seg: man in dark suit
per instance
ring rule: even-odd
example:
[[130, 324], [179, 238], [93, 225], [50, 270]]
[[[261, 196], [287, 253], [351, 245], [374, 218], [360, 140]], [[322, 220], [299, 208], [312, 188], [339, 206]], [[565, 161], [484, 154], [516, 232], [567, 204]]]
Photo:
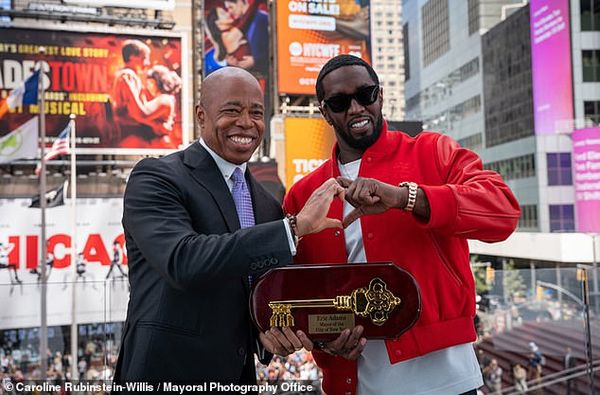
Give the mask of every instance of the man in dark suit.
[[249, 320], [248, 298], [251, 281], [269, 269], [290, 263], [298, 237], [330, 227], [341, 227], [341, 222], [325, 217], [335, 196], [343, 198], [343, 189], [332, 179], [319, 188], [296, 218], [284, 218], [281, 207], [256, 181], [246, 169], [246, 163], [262, 140], [264, 129], [264, 112], [263, 95], [256, 79], [244, 69], [223, 68], [204, 79], [200, 104], [195, 109], [203, 137], [185, 150], [159, 159], [151, 158], [140, 161], [132, 171], [125, 193], [123, 223], [127, 245], [131, 291], [127, 317], [115, 377], [115, 382], [214, 382], [255, 384], [254, 353], [265, 356], [261, 351], [286, 355], [300, 348], [313, 346], [304, 333], [274, 329], [258, 335]]

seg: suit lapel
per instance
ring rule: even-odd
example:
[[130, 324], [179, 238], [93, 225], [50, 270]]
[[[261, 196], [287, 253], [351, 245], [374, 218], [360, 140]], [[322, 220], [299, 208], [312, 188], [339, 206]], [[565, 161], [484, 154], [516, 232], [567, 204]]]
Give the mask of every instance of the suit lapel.
[[220, 211], [230, 232], [234, 232], [240, 228], [237, 212], [231, 193], [218, 167], [210, 155], [199, 142], [196, 141], [184, 151], [184, 163], [191, 169], [191, 173], [194, 179], [206, 189], [207, 189], [212, 196]]
[[272, 219], [272, 214], [269, 209], [269, 205], [265, 204], [258, 204], [258, 202], [265, 202], [272, 197], [268, 196], [265, 196], [265, 192], [258, 182], [252, 175], [248, 169], [246, 172], [246, 179], [249, 186], [252, 199], [255, 221], [256, 224], [267, 222]]

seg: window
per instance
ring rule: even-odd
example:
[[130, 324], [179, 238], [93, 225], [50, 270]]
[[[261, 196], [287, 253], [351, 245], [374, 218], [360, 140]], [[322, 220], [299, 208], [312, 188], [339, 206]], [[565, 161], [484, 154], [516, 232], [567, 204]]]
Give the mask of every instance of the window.
[[574, 221], [574, 205], [549, 205], [550, 219], [550, 232], [567, 232], [575, 230]]
[[592, 126], [600, 124], [600, 101], [584, 101], [584, 112], [586, 120], [586, 125], [588, 120], [592, 124], [586, 126]]
[[535, 176], [535, 162], [533, 153], [532, 154], [485, 164], [483, 168], [492, 170], [498, 173], [506, 180], [526, 178]]
[[521, 7], [508, 18], [486, 33], [482, 38], [482, 68], [483, 78], [485, 125], [485, 147], [493, 147], [504, 143], [521, 139], [525, 137], [534, 135], [534, 128], [531, 71], [530, 22], [529, 7]]
[[[10, 10], [12, 7], [11, 0], [0, 0], [0, 9], [5, 10]], [[10, 21], [10, 17], [6, 16], [2, 16], [4, 17], [0, 17], [0, 22], [8, 22]]]
[[423, 49], [423, 62], [425, 66], [430, 64], [448, 51], [450, 47], [449, 32], [449, 17], [448, 0], [429, 0], [422, 8], [422, 21]]
[[538, 224], [537, 205], [521, 205], [521, 214], [518, 225], [518, 229], [538, 229]]
[[581, 31], [596, 31], [600, 30], [600, 0], [580, 0], [581, 24]]
[[469, 36], [479, 31], [479, 0], [468, 0], [468, 22]]
[[409, 48], [409, 43], [408, 36], [409, 32], [408, 27], [408, 23], [405, 23], [403, 27], [403, 41], [404, 63], [404, 68], [405, 80], [409, 80], [410, 78], [410, 71]]
[[600, 50], [583, 50], [582, 53], [583, 80], [585, 82], [600, 82]]
[[476, 151], [482, 148], [482, 135], [483, 134], [479, 133], [478, 134], [472, 135], [462, 139], [457, 140], [457, 141], [462, 147], [467, 148], [471, 150]]
[[549, 186], [564, 185], [572, 185], [571, 153], [547, 153], [547, 168], [548, 184]]

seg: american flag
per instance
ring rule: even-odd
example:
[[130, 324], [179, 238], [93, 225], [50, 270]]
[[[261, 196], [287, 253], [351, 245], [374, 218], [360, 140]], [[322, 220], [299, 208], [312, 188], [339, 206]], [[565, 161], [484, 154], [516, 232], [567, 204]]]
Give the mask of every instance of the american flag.
[[[46, 162], [55, 158], [61, 155], [67, 155], [70, 153], [69, 144], [70, 122], [65, 129], [59, 134], [57, 138], [54, 142], [50, 150], [45, 154], [44, 159]], [[36, 166], [35, 173], [38, 177], [41, 172], [41, 162]]]

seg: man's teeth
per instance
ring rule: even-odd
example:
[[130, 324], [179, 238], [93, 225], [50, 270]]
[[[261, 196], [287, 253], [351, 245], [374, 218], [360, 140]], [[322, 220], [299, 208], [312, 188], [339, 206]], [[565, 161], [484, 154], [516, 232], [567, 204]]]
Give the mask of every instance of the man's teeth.
[[238, 144], [250, 144], [253, 140], [253, 138], [251, 137], [245, 137], [235, 136], [231, 136], [230, 139], [234, 142]]
[[364, 120], [359, 122], [353, 123], [351, 125], [352, 128], [359, 128], [363, 127], [369, 122], [368, 119], [366, 119]]

